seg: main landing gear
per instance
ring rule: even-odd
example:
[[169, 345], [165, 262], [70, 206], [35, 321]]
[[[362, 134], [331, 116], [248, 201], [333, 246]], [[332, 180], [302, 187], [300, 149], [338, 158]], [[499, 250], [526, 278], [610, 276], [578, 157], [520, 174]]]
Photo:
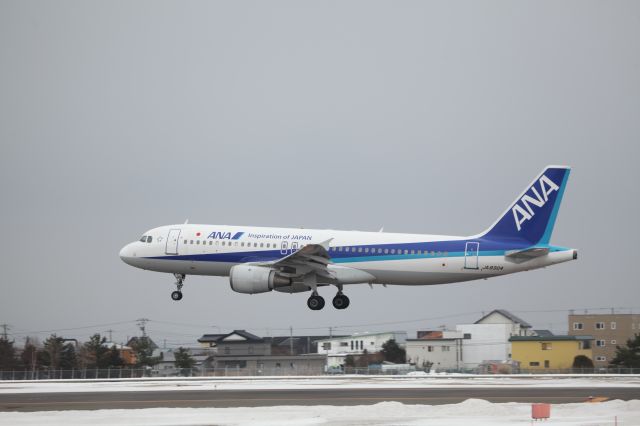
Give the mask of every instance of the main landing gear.
[[333, 299], [332, 303], [335, 309], [345, 309], [349, 306], [350, 302], [349, 298], [340, 291], [339, 291]]
[[[315, 290], [307, 301], [308, 307], [312, 310], [321, 310], [325, 306], [325, 302], [324, 298], [319, 295]], [[350, 302], [348, 297], [341, 292], [343, 291], [339, 291], [333, 299], [332, 303], [335, 308], [340, 310], [345, 309], [349, 306]]]
[[307, 301], [307, 303], [308, 307], [312, 310], [321, 310], [325, 306], [325, 302], [324, 298], [318, 295], [317, 292], [313, 292], [312, 294]]
[[173, 275], [175, 276], [177, 281], [176, 282], [177, 290], [172, 292], [171, 295], [172, 300], [177, 301], [181, 300], [183, 296], [181, 290], [183, 286], [183, 282], [186, 276], [183, 274], [177, 274], [177, 273]]

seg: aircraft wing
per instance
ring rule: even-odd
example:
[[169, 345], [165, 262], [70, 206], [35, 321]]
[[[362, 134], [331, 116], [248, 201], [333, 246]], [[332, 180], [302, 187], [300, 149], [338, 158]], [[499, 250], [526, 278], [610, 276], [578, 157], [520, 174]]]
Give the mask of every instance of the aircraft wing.
[[505, 259], [513, 261], [517, 263], [521, 263], [535, 258], [547, 255], [549, 252], [549, 247], [532, 247], [522, 250], [517, 250], [509, 251], [505, 253]]
[[263, 266], [268, 266], [279, 270], [282, 275], [292, 277], [296, 277], [304, 275], [310, 272], [313, 272], [322, 277], [334, 279], [336, 275], [326, 267], [331, 263], [330, 256], [328, 252], [329, 244], [332, 239], [326, 241], [318, 244], [309, 244], [304, 246], [298, 250], [278, 260], [258, 263]]

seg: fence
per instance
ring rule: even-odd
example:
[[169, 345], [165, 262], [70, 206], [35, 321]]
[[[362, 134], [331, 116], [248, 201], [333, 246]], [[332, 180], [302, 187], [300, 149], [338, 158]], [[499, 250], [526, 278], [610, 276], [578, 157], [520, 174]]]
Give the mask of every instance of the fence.
[[[383, 370], [374, 366], [361, 368], [349, 367], [342, 369], [330, 369], [322, 374], [316, 369], [294, 368], [241, 368], [237, 367], [219, 368], [199, 368], [175, 370], [169, 372], [160, 370], [148, 369], [113, 368], [109, 369], [39, 370], [22, 370], [0, 371], [0, 380], [60, 380], [83, 379], [121, 379], [155, 377], [233, 377], [256, 376], [309, 376], [332, 375], [414, 375], [429, 374], [426, 372], [389, 369]], [[501, 372], [495, 374], [516, 376], [530, 374], [543, 375], [562, 374], [579, 375], [618, 374], [623, 375], [640, 374], [640, 368], [629, 368], [616, 368], [551, 369], [529, 370], [522, 369], [506, 373]], [[479, 374], [474, 370], [449, 370], [434, 372], [444, 374]], [[493, 375], [490, 373], [483, 373], [482, 375]]]

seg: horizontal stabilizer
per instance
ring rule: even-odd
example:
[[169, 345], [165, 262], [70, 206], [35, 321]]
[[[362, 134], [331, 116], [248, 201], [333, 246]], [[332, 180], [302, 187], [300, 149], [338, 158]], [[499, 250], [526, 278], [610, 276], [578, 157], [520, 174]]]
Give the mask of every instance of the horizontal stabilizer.
[[545, 247], [532, 247], [523, 250], [519, 250], [507, 251], [505, 254], [505, 258], [512, 261], [516, 263], [520, 263], [539, 257], [547, 255], [549, 252], [549, 248]]

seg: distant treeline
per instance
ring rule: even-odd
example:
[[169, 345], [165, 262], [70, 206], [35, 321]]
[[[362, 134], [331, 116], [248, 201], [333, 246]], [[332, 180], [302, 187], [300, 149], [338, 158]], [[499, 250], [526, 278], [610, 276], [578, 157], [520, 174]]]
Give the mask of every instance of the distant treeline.
[[114, 345], [109, 346], [105, 337], [98, 334], [92, 335], [87, 342], [81, 343], [52, 334], [41, 345], [36, 339], [27, 338], [22, 348], [16, 347], [15, 342], [4, 338], [0, 338], [0, 370], [36, 370], [49, 369], [56, 370], [92, 368], [121, 368], [128, 366], [139, 368], [154, 365], [160, 360], [153, 357], [153, 342], [146, 336], [136, 338], [131, 340], [130, 346], [134, 356], [126, 362], [122, 357], [121, 351]]

